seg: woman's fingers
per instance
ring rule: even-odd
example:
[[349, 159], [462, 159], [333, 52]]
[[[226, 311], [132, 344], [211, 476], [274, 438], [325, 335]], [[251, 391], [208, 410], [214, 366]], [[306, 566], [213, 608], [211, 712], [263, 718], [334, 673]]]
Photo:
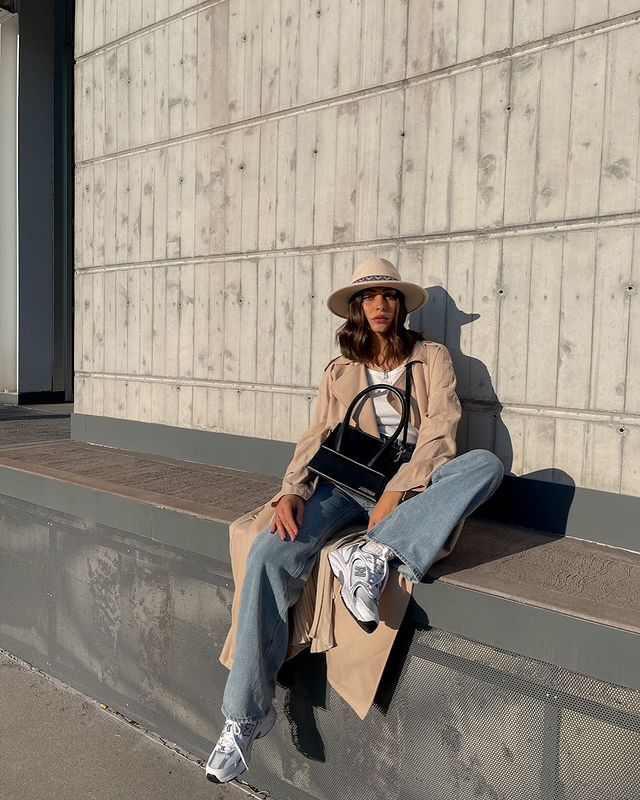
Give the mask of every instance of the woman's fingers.
[[297, 536], [298, 530], [293, 511], [293, 504], [289, 502], [282, 504], [283, 508], [280, 516], [285, 529], [292, 540]]
[[302, 524], [305, 508], [305, 503], [303, 499], [299, 499], [297, 503], [296, 512], [296, 518], [298, 526]]
[[283, 523], [281, 519], [278, 519], [276, 525], [277, 523], [277, 532], [282, 541], [286, 541], [287, 536]]
[[302, 523], [305, 503], [302, 499], [296, 496], [283, 497], [277, 505], [271, 524], [271, 533], [277, 533], [283, 541], [293, 540], [298, 536], [299, 527]]
[[382, 509], [375, 507], [370, 514], [370, 516], [367, 531], [368, 532], [376, 525], [386, 517], [388, 512], [386, 512]]

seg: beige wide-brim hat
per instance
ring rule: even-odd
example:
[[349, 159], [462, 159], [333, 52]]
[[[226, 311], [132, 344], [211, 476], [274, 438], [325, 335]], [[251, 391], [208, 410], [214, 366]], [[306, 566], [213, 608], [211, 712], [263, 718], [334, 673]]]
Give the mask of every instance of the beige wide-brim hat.
[[411, 282], [402, 281], [400, 274], [394, 265], [385, 258], [373, 258], [360, 263], [354, 273], [350, 284], [333, 292], [327, 300], [328, 307], [336, 315], [345, 318], [349, 317], [349, 301], [354, 295], [362, 290], [379, 287], [387, 287], [395, 289], [404, 295], [407, 312], [415, 311], [427, 301], [428, 294], [425, 289]]

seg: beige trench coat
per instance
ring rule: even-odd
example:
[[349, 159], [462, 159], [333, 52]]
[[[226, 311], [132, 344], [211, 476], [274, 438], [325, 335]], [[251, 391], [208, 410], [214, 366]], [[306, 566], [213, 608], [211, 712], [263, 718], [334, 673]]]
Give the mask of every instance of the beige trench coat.
[[[365, 633], [350, 616], [341, 602], [334, 602], [341, 588], [328, 567], [327, 552], [362, 531], [351, 529], [325, 546], [301, 597], [290, 611], [290, 635], [288, 659], [310, 644], [312, 652], [326, 652], [328, 681], [362, 719], [366, 715], [374, 698], [390, 651], [410, 598], [412, 584], [393, 569], [380, 604], [381, 623], [373, 634]], [[235, 626], [246, 561], [253, 539], [272, 522], [273, 508], [283, 494], [296, 494], [307, 500], [312, 496], [317, 482], [307, 470], [307, 465], [331, 430], [342, 420], [353, 397], [368, 385], [364, 364], [339, 357], [329, 363], [321, 381], [312, 424], [299, 441], [284, 477], [281, 490], [268, 503], [233, 522], [230, 527], [230, 551], [235, 588], [231, 627], [219, 660], [230, 669], [233, 659]], [[456, 380], [449, 353], [443, 345], [432, 342], [418, 342], [408, 360], [414, 364], [410, 422], [420, 431], [411, 460], [403, 464], [385, 488], [405, 492], [419, 492], [426, 488], [434, 471], [456, 455], [455, 435], [461, 412], [455, 389]], [[375, 436], [379, 435], [373, 404], [369, 397], [355, 414], [360, 429]], [[443, 558], [452, 551], [463, 525], [462, 520], [451, 533], [436, 560]], [[388, 401], [399, 411], [399, 399], [390, 392]], [[403, 372], [395, 385], [404, 388]]]

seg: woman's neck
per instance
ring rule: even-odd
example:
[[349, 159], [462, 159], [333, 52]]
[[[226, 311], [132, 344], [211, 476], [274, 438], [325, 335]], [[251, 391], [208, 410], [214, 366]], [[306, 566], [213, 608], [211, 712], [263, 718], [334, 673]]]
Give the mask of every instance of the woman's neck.
[[380, 368], [386, 371], [394, 368], [398, 365], [392, 362], [387, 352], [388, 346], [388, 339], [380, 334], [373, 332], [373, 359], [370, 365], [373, 368]]

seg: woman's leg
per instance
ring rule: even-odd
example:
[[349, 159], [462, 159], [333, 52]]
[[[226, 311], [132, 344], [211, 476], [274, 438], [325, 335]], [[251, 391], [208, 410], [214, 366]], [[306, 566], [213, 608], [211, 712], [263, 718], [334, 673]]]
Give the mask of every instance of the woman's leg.
[[420, 581], [428, 571], [442, 546], [459, 521], [467, 517], [479, 506], [491, 496], [501, 483], [504, 469], [499, 459], [490, 451], [478, 449], [466, 453], [453, 459], [435, 472], [428, 487], [421, 493], [399, 505], [393, 512], [374, 527], [368, 535], [369, 539], [389, 548], [400, 561], [398, 570], [415, 583]]
[[225, 687], [222, 710], [226, 717], [239, 722], [250, 722], [263, 718], [270, 709], [274, 693], [277, 672], [284, 660], [288, 643], [288, 610], [297, 600], [316, 560], [317, 555], [324, 544], [346, 526], [361, 521], [366, 526], [367, 516], [362, 507], [327, 483], [321, 483], [310, 500], [306, 502], [303, 521], [295, 541], [283, 541], [267, 529], [260, 533], [253, 544], [248, 559], [238, 615], [233, 665]]
[[390, 562], [401, 573], [414, 582], [420, 581], [434, 561], [440, 549], [459, 521], [469, 515], [497, 489], [503, 477], [503, 466], [494, 454], [485, 450], [474, 450], [454, 459], [435, 471], [426, 490], [399, 505], [394, 511], [372, 528], [364, 541], [350, 543], [330, 554], [329, 559], [332, 570], [342, 585], [341, 596], [346, 607], [359, 624], [368, 632], [374, 631], [379, 622], [378, 602], [387, 580]]

